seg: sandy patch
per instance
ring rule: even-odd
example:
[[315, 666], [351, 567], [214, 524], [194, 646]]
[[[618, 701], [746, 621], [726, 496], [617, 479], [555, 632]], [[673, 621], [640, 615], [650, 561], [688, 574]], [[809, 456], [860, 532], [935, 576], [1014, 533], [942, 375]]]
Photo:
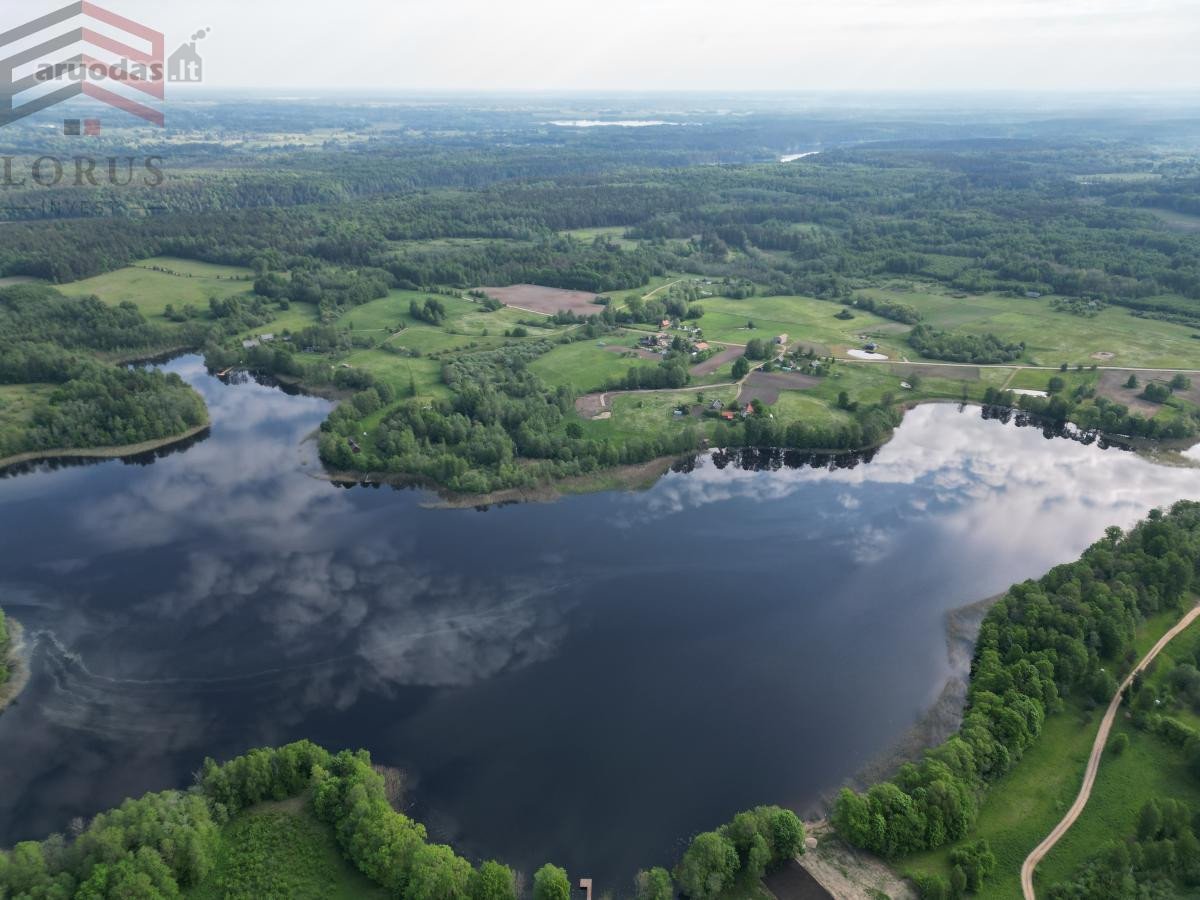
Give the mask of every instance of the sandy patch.
[[598, 315], [604, 308], [592, 302], [597, 295], [589, 292], [574, 291], [528, 284], [519, 284], [505, 287], [482, 287], [478, 289], [507, 305], [545, 315], [550, 315], [562, 311], [570, 311], [581, 316], [589, 316]]
[[806, 824], [807, 832], [817, 839], [817, 848], [807, 850], [798, 861], [828, 893], [839, 900], [875, 900], [880, 897], [887, 897], [893, 900], [917, 900], [917, 894], [911, 884], [899, 876], [881, 860], [871, 854], [851, 847], [838, 838], [831, 825], [824, 821]]
[[727, 347], [706, 360], [692, 367], [690, 371], [693, 376], [704, 376], [717, 371], [722, 365], [735, 359], [743, 354], [744, 350], [740, 347]]
[[1107, 351], [1099, 351], [1091, 354], [1091, 359], [1102, 360], [1110, 360], [1116, 357], [1114, 353]]
[[587, 419], [609, 418], [612, 412], [608, 408], [607, 393], [599, 392], [579, 396], [575, 402], [575, 407], [580, 416]]
[[817, 377], [798, 373], [765, 373], [756, 370], [750, 374], [745, 381], [738, 397], [739, 404], [745, 404], [757, 399], [768, 405], [776, 403], [781, 392], [785, 390], [804, 390], [818, 385], [822, 379]]
[[[1101, 372], [1096, 390], [1098, 395], [1125, 406], [1131, 411], [1147, 417], [1153, 417], [1162, 409], [1161, 405], [1144, 399], [1141, 395], [1146, 385], [1151, 382], [1169, 383], [1174, 373], [1167, 371], [1142, 371], [1132, 372], [1128, 370], [1108, 369]], [[1200, 378], [1192, 378], [1193, 386], [1190, 390], [1176, 392], [1176, 395], [1194, 402], [1200, 397], [1200, 389], [1196, 388]], [[1131, 373], [1135, 375], [1138, 383], [1137, 388], [1124, 387]]]

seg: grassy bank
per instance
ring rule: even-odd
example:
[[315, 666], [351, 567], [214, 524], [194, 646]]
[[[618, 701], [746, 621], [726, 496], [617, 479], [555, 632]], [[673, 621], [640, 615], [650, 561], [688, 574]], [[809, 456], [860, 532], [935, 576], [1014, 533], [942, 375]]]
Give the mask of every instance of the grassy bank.
[[4, 612], [0, 609], [0, 712], [4, 711], [18, 696], [28, 681], [29, 671], [21, 655], [23, 643], [23, 631], [19, 623], [6, 617]]
[[47, 459], [64, 458], [94, 459], [99, 460], [129, 457], [162, 449], [190, 440], [206, 432], [212, 425], [207, 421], [176, 435], [156, 440], [121, 446], [92, 448], [67, 448], [33, 451], [0, 458], [0, 469], [24, 463]]
[[[1038, 867], [1035, 882], [1039, 890], [1073, 879], [1080, 867], [1113, 841], [1124, 841], [1136, 833], [1140, 810], [1147, 801], [1171, 798], [1186, 802], [1193, 810], [1200, 807], [1200, 783], [1189, 767], [1185, 749], [1149, 729], [1136, 727], [1128, 704], [1119, 712], [1088, 804], [1074, 825]], [[1179, 666], [1194, 666], [1200, 642], [1200, 623], [1195, 623], [1166, 646], [1143, 676], [1143, 683], [1160, 693], [1166, 704], [1157, 708], [1194, 730], [1200, 722], [1195, 706], [1185, 693], [1171, 688], [1171, 673]], [[1128, 742], [1119, 753], [1111, 749], [1119, 739]]]
[[[1103, 714], [1102, 707], [1071, 700], [1060, 711], [1048, 716], [1038, 739], [1025, 753], [1017, 765], [992, 786], [980, 808], [976, 824], [961, 841], [899, 860], [896, 867], [907, 873], [937, 873], [949, 878], [951, 853], [956, 849], [982, 838], [987, 839], [998, 864], [994, 873], [985, 883], [977, 896], [999, 900], [1020, 896], [1020, 869], [1025, 858], [1058, 823], [1078, 793], [1087, 759]], [[1166, 612], [1147, 620], [1139, 629], [1133, 644], [1140, 658], [1178, 619], [1176, 612]], [[1039, 868], [1040, 883], [1052, 883]], [[1158, 773], [1147, 773], [1148, 777], [1158, 777]], [[1101, 779], [1107, 775], [1102, 765]]]
[[262, 803], [243, 812], [221, 828], [217, 864], [204, 880], [183, 894], [189, 900], [254, 900], [258, 898], [294, 898], [298, 900], [381, 900], [389, 895], [385, 890], [371, 882], [344, 859], [330, 827], [316, 819], [311, 809], [311, 798], [306, 794], [286, 801]]

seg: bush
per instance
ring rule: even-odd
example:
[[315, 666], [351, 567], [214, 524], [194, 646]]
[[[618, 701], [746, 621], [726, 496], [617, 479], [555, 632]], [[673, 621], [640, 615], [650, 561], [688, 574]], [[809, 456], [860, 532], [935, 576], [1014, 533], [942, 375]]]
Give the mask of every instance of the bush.
[[708, 900], [716, 897], [733, 882], [739, 867], [738, 853], [733, 844], [725, 837], [717, 832], [705, 832], [694, 838], [680, 863], [677, 875], [681, 889], [693, 900]]
[[923, 900], [950, 900], [950, 886], [948, 882], [942, 875], [921, 873], [911, 877], [917, 889], [918, 895]]
[[533, 896], [534, 900], [571, 900], [571, 887], [569, 879], [565, 870], [551, 864], [546, 864], [535, 873], [534, 878]]
[[670, 874], [664, 869], [656, 867], [648, 871], [639, 871], [635, 879], [635, 900], [674, 900], [674, 886]]

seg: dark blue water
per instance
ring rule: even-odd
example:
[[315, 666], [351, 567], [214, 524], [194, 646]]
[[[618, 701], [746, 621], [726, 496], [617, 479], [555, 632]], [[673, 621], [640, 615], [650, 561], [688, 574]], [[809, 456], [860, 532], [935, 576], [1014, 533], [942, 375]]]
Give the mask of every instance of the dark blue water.
[[330, 747], [368, 747], [376, 761], [407, 771], [411, 812], [466, 854], [501, 858], [529, 871], [548, 859], [621, 890], [636, 867], [671, 862], [688, 836], [756, 803], [806, 807], [895, 740], [937, 696], [948, 674], [943, 613], [1074, 557], [1110, 524], [1130, 525], [1154, 505], [1200, 495], [1200, 470], [1159, 468], [1125, 452], [1054, 439], [947, 405], [919, 407], [871, 462], [851, 466], [750, 471], [703, 458], [693, 472], [670, 474], [649, 491], [568, 498], [554, 504], [457, 511], [425, 508], [433, 498], [421, 492], [337, 487], [321, 479], [310, 435], [329, 404], [254, 384], [222, 385], [191, 356], [169, 364], [203, 392], [215, 420], [208, 438], [143, 466], [114, 461], [0, 478], [0, 605], [27, 627], [33, 679], [17, 704], [0, 718], [0, 843], [41, 836], [142, 791], [187, 785], [202, 760], [308, 736]]

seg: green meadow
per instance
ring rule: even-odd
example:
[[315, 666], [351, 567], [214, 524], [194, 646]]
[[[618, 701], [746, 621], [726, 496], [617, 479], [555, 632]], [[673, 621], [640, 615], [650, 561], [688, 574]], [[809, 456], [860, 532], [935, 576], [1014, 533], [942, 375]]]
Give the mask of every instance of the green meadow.
[[221, 847], [216, 855], [217, 865], [202, 882], [186, 892], [186, 900], [256, 900], [270, 898], [297, 900], [382, 900], [388, 893], [369, 880], [345, 860], [330, 827], [318, 821], [308, 807], [306, 795], [288, 801], [263, 803], [238, 815], [221, 829]]
[[0, 385], [0, 436], [9, 430], [20, 431], [29, 423], [33, 412], [54, 389], [54, 385], [28, 384]]
[[[984, 294], [957, 298], [944, 290], [926, 286], [912, 291], [874, 288], [861, 291], [863, 295], [910, 304], [921, 312], [924, 321], [935, 328], [974, 334], [991, 333], [1008, 342], [1025, 342], [1025, 363], [1042, 366], [1077, 365], [1125, 366], [1143, 368], [1200, 368], [1200, 341], [1193, 337], [1195, 330], [1178, 324], [1133, 316], [1127, 308], [1109, 306], [1090, 318], [1052, 309], [1052, 296], [1035, 299], [996, 294]], [[881, 345], [892, 346], [892, 342], [882, 338]]]
[[[148, 318], [161, 317], [168, 304], [180, 309], [187, 304], [206, 311], [210, 297], [224, 297], [251, 292], [253, 283], [234, 279], [251, 275], [250, 270], [164, 257], [150, 259], [95, 277], [56, 286], [66, 296], [82, 296], [95, 295], [107, 303], [133, 302]], [[150, 266], [156, 266], [170, 271], [153, 271]]]
[[631, 350], [636, 341], [632, 336], [609, 335], [597, 341], [582, 341], [561, 345], [530, 363], [529, 369], [552, 386], [565, 385], [580, 393], [602, 390], [613, 379], [619, 379], [633, 366], [655, 366], [656, 362], [635, 357], [629, 358], [609, 348], [613, 346], [628, 346]]
[[[843, 355], [846, 349], [861, 346], [863, 335], [890, 334], [899, 327], [906, 332], [908, 328], [864, 311], [853, 311], [854, 319], [842, 320], [835, 317], [844, 307], [836, 303], [798, 296], [782, 297], [754, 297], [738, 300], [721, 297], [705, 298], [699, 302], [705, 311], [704, 315], [696, 324], [702, 328], [706, 339], [743, 344], [754, 338], [769, 340], [780, 334], [787, 333], [790, 342], [800, 341], [824, 346], [838, 355]], [[754, 329], [747, 327], [752, 321]]]
[[[1078, 794], [1088, 757], [1103, 714], [1103, 708], [1069, 700], [1063, 710], [1047, 716], [1041, 735], [1010, 772], [992, 786], [980, 807], [976, 825], [961, 842], [900, 859], [896, 867], [903, 872], [936, 872], [948, 877], [951, 868], [948, 857], [955, 848], [984, 837], [998, 860], [996, 870], [976, 896], [985, 900], [1006, 900], [1020, 896], [1020, 869], [1025, 858], [1058, 823]], [[1135, 752], [1132, 737], [1127, 760], [1107, 771], [1112, 759], [1105, 756], [1091, 801], [1077, 825], [1088, 839], [1095, 839], [1094, 825], [1084, 823], [1096, 803], [1097, 823], [1113, 817], [1112, 805], [1121, 805], [1145, 790], [1129, 815], [1134, 816], [1146, 800], [1177, 782], [1183, 773], [1163, 756], [1161, 741], [1149, 735], [1137, 735], [1143, 749]], [[1038, 883], [1042, 889], [1070, 874], [1081, 853], [1082, 843], [1071, 843], [1073, 828], [1059, 848], [1038, 867]], [[1140, 627], [1135, 645], [1140, 657], [1180, 618], [1173, 612], [1155, 616]], [[1130, 829], [1124, 824], [1109, 839], [1125, 836]], [[1097, 850], [1103, 843], [1090, 845]]]

